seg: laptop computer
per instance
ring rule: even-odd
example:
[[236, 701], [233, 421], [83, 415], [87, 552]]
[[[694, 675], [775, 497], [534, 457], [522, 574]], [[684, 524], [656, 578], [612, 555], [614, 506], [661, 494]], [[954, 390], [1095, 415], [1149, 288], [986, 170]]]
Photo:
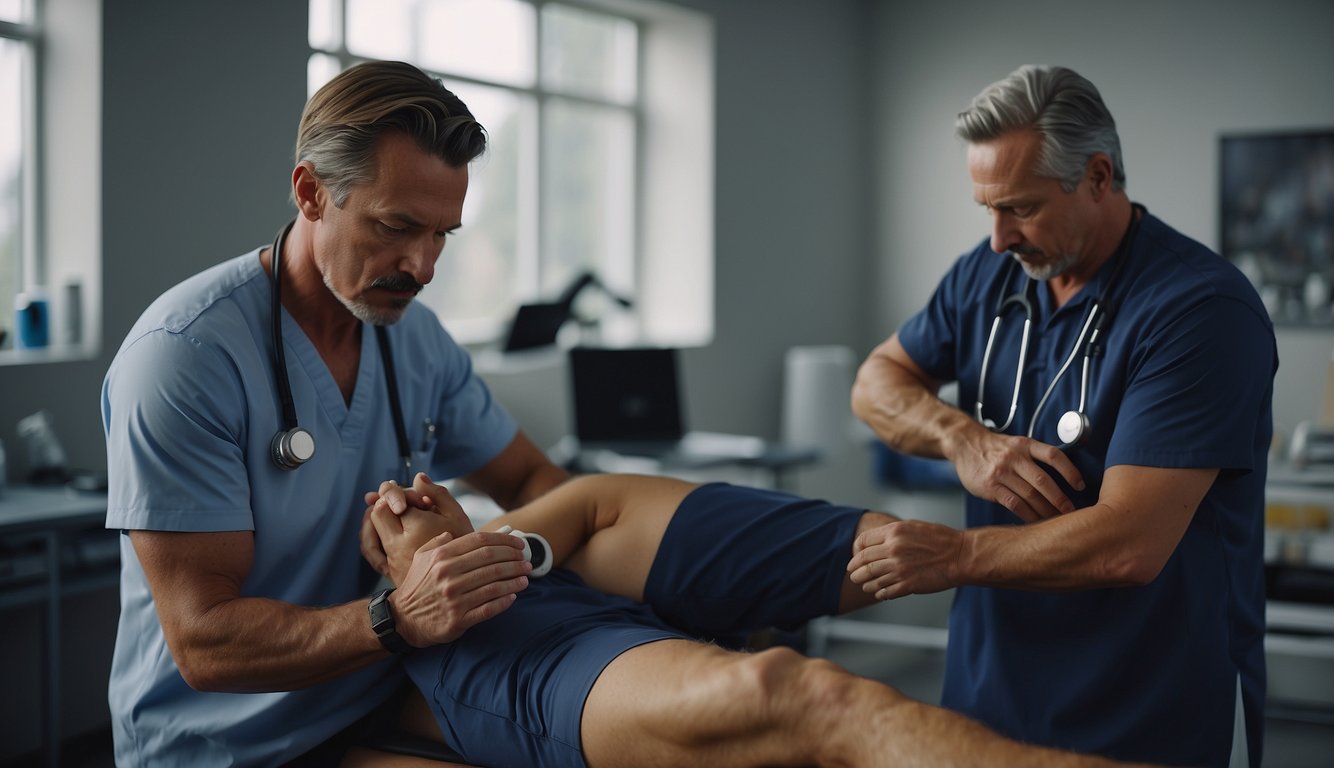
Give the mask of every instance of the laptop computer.
[[687, 430], [678, 372], [676, 348], [601, 348], [575, 347], [569, 353], [575, 432], [581, 451], [608, 451], [622, 455], [654, 458], [675, 466], [701, 466], [758, 458], [766, 454], [767, 443], [759, 437]]
[[509, 352], [548, 346], [555, 344], [559, 330], [570, 317], [569, 305], [548, 302], [540, 303], [520, 304], [510, 326], [503, 350]]

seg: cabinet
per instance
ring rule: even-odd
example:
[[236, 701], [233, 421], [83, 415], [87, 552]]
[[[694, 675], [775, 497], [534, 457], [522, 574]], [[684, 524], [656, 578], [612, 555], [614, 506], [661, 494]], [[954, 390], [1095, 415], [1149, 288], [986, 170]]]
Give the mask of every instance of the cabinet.
[[[64, 710], [61, 693], [63, 621], [62, 604], [71, 597], [96, 591], [115, 591], [119, 577], [119, 545], [117, 532], [105, 530], [106, 496], [99, 493], [82, 493], [63, 488], [13, 486], [0, 491], [0, 612], [28, 606], [40, 606], [43, 612], [41, 675], [41, 741], [46, 766], [61, 765], [62, 714]], [[97, 686], [104, 698], [105, 686]]]
[[1266, 491], [1266, 521], [1265, 554], [1268, 601], [1265, 645], [1269, 671], [1269, 698], [1272, 711], [1288, 711], [1304, 719], [1329, 720], [1334, 712], [1334, 529], [1330, 528], [1334, 511], [1334, 468], [1320, 463], [1302, 469], [1287, 462], [1275, 462], [1270, 466]]

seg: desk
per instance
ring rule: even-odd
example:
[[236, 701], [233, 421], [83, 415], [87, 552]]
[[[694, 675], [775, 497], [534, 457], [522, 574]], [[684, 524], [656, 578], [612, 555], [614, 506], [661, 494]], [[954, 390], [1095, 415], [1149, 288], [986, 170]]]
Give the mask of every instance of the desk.
[[61, 487], [10, 486], [0, 492], [0, 609], [33, 604], [45, 604], [45, 647], [42, 682], [44, 711], [42, 735], [46, 766], [60, 766], [61, 726], [60, 676], [61, 602], [66, 596], [119, 585], [119, 555], [115, 532], [103, 530], [106, 511], [105, 494], [77, 492]]
[[691, 431], [679, 440], [667, 441], [612, 441], [581, 444], [579, 440], [571, 436], [562, 439], [552, 451], [553, 460], [576, 472], [642, 472], [656, 474], [685, 475], [702, 470], [727, 469], [756, 469], [770, 474], [773, 488], [784, 488], [784, 471], [818, 462], [822, 456], [818, 450], [790, 446], [751, 436]]

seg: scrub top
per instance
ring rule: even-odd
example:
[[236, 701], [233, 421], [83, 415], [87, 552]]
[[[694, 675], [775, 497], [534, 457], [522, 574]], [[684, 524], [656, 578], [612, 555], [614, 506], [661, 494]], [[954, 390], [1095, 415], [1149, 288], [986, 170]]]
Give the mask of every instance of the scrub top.
[[[357, 534], [364, 510], [363, 493], [404, 475], [375, 332], [364, 326], [355, 391], [349, 405], [315, 348], [292, 317], [283, 309], [283, 343], [298, 423], [314, 435], [314, 458], [292, 472], [278, 468], [270, 457], [270, 442], [283, 423], [272, 361], [270, 283], [256, 250], [207, 270], [168, 291], [146, 310], [124, 341], [103, 383], [102, 403], [110, 477], [107, 526], [114, 529], [198, 532], [254, 531], [254, 561], [241, 593], [306, 606], [330, 606], [366, 596], [378, 577], [361, 559]], [[402, 681], [400, 667], [387, 661], [300, 691], [250, 694], [202, 693], [187, 687], [167, 648], [145, 575], [127, 535], [122, 537], [121, 617], [109, 687], [117, 765], [210, 765], [277, 764], [306, 752], [384, 701]], [[400, 321], [388, 329], [414, 466], [438, 480], [468, 474], [496, 456], [516, 435], [516, 425], [473, 372], [469, 358], [428, 310], [414, 302]]]
[[[1093, 301], [1099, 298], [1113, 311], [1088, 374], [1090, 436], [1069, 454], [1087, 484], [1079, 493], [1050, 472], [1079, 509], [1097, 501], [1105, 468], [1117, 465], [1222, 469], [1160, 575], [1147, 586], [1050, 593], [970, 586], [958, 588], [952, 609], [943, 703], [1019, 740], [1132, 760], [1175, 764], [1226, 765], [1231, 750], [1238, 681], [1242, 692], [1251, 765], [1259, 765], [1264, 687], [1263, 497], [1272, 426], [1272, 380], [1278, 362], [1272, 325], [1253, 288], [1230, 263], [1145, 212], [1126, 254], [1109, 260], [1079, 294], [1057, 309], [1045, 284], [1036, 285], [1032, 336], [1011, 434], [1025, 434], [1044, 393], [1070, 356]], [[959, 382], [960, 407], [974, 412], [985, 345], [1001, 298], [1024, 290], [1029, 279], [985, 241], [953, 265], [926, 307], [898, 331], [909, 357], [937, 380]], [[1025, 314], [1012, 303], [997, 332], [982, 399], [986, 418], [1004, 423], [1015, 380]], [[1034, 426], [1033, 438], [1058, 446], [1057, 419], [1080, 402], [1082, 351], [1057, 383]], [[1002, 506], [969, 496], [966, 503], [969, 527], [1023, 523]]]

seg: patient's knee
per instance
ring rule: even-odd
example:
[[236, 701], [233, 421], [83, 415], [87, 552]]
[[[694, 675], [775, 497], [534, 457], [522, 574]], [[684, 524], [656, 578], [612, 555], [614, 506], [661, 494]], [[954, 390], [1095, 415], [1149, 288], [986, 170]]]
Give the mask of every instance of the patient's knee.
[[794, 707], [798, 713], [808, 708], [824, 712], [839, 711], [849, 705], [855, 677], [828, 660], [806, 657], [789, 648], [779, 647], [748, 655], [737, 665], [737, 679], [732, 683], [766, 705], [766, 710], [776, 712]]

